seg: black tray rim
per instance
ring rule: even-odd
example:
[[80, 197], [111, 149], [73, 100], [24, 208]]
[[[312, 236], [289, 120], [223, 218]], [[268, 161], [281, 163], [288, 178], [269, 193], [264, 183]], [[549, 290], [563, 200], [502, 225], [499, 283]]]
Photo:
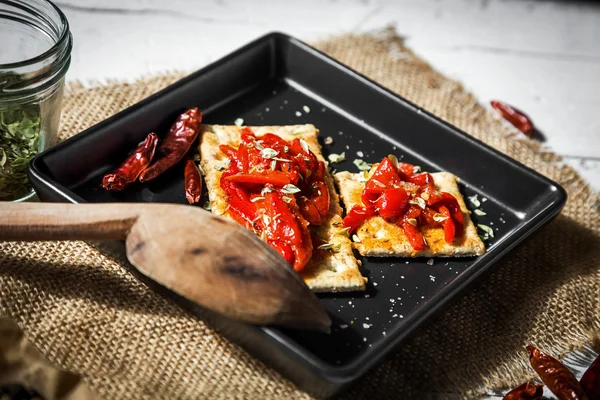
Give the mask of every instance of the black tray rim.
[[544, 202], [537, 205], [537, 213], [507, 237], [495, 243], [494, 253], [488, 253], [484, 261], [476, 260], [469, 269], [461, 274], [448, 286], [443, 288], [422, 307], [417, 315], [405, 319], [401, 327], [383, 341], [373, 346], [372, 350], [362, 354], [346, 365], [338, 366], [324, 361], [297, 344], [276, 328], [268, 327], [257, 327], [284, 349], [290, 352], [295, 356], [308, 362], [307, 366], [312, 370], [344, 382], [351, 381], [361, 376], [382, 360], [392, 350], [455, 297], [464, 293], [464, 289], [476, 281], [496, 265], [497, 261], [539, 228], [557, 215], [565, 205], [568, 196], [566, 190], [560, 185], [538, 172], [468, 134], [455, 126], [433, 114], [355, 70], [306, 43], [287, 34], [275, 31], [266, 34], [256, 39], [198, 70], [180, 79], [168, 86], [106, 119], [61, 142], [39, 154], [29, 163], [28, 168], [30, 179], [54, 192], [63, 199], [72, 203], [87, 203], [85, 200], [42, 172], [40, 165], [44, 157], [71, 145], [71, 143], [82, 139], [111, 124], [125, 115], [139, 110], [156, 99], [174, 91], [196, 78], [229, 62], [230, 60], [264, 42], [268, 42], [272, 46], [276, 46], [278, 41], [287, 41], [331, 64], [342, 71], [371, 86], [391, 98], [412, 108], [444, 126], [479, 148], [516, 166], [523, 171], [545, 182], [555, 192]]

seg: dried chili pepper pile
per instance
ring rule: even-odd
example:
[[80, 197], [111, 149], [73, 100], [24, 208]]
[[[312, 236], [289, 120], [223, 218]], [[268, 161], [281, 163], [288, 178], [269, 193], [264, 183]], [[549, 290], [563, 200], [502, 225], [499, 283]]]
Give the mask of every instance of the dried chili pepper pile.
[[[142, 182], [146, 182], [156, 178], [180, 162], [191, 149], [199, 134], [202, 114], [197, 108], [192, 108], [181, 114], [171, 128], [158, 148], [159, 139], [155, 133], [150, 133], [142, 144], [128, 156], [126, 160], [113, 171], [105, 175], [102, 181], [102, 188], [113, 191], [121, 191], [138, 179]], [[202, 190], [202, 181], [198, 169], [193, 159], [189, 159], [186, 163], [184, 172], [186, 197], [190, 204], [198, 203]], [[155, 152], [158, 158], [154, 160]]]
[[426, 249], [427, 245], [419, 227], [443, 228], [446, 242], [451, 243], [463, 234], [464, 228], [463, 214], [455, 197], [448, 193], [439, 191], [435, 189], [433, 177], [428, 172], [419, 172], [417, 168], [411, 164], [394, 162], [389, 156], [384, 158], [367, 181], [361, 196], [363, 206], [354, 206], [348, 213], [343, 221], [344, 227], [349, 228], [350, 234], [354, 231], [366, 220], [374, 216], [379, 215], [388, 222], [396, 224], [401, 227], [413, 248], [418, 251]]
[[[600, 356], [595, 360], [584, 374], [580, 381], [558, 360], [542, 352], [529, 344], [527, 348], [531, 365], [545, 385], [559, 400], [600, 400]], [[540, 399], [543, 393], [543, 386], [527, 382], [512, 390], [503, 398], [506, 400], [528, 400]]]
[[258, 139], [249, 127], [245, 127], [242, 131], [240, 146], [236, 149], [228, 145], [221, 145], [220, 149], [229, 158], [229, 165], [220, 177], [220, 185], [228, 197], [228, 212], [238, 223], [253, 231], [270, 245], [290, 263], [296, 271], [301, 271], [311, 258], [319, 242], [311, 236], [308, 225], [320, 225], [328, 214], [330, 203], [329, 192], [325, 179], [325, 162], [319, 161], [303, 139], [298, 139], [288, 142], [273, 134], [265, 134]]

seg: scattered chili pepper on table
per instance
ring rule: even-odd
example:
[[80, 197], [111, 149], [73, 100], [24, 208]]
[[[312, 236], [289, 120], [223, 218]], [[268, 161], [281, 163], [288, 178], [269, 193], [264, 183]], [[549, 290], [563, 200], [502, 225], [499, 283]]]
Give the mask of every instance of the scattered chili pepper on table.
[[102, 183], [102, 187], [108, 190], [115, 191], [121, 191], [136, 180], [140, 175], [150, 164], [154, 156], [158, 141], [158, 136], [154, 133], [150, 133], [146, 138], [130, 156], [118, 167], [113, 171], [103, 177]]
[[158, 158], [150, 167], [143, 171], [140, 177], [140, 182], [146, 182], [154, 179], [172, 167], [184, 158], [199, 134], [200, 126], [202, 118], [202, 114], [197, 108], [193, 108], [180, 115], [163, 140], [157, 150], [157, 154]]
[[507, 393], [503, 398], [503, 400], [538, 400], [542, 398], [543, 392], [543, 385], [537, 385], [530, 382], [526, 382]]
[[556, 395], [559, 400], [589, 400], [585, 394], [581, 385], [574, 376], [561, 362], [528, 344], [527, 351], [529, 352], [530, 362], [533, 368], [538, 374], [550, 391]]
[[582, 385], [584, 391], [590, 400], [600, 400], [600, 354], [585, 372], [580, 381], [581, 387]]
[[526, 114], [512, 106], [505, 103], [498, 101], [494, 100], [490, 102], [493, 108], [497, 110], [505, 120], [509, 122], [519, 130], [529, 137], [532, 137], [534, 133], [534, 126], [530, 118]]
[[199, 170], [194, 160], [190, 158], [186, 162], [184, 172], [184, 178], [185, 192], [186, 198], [190, 204], [194, 204], [199, 202], [201, 196], [202, 190], [202, 182]]

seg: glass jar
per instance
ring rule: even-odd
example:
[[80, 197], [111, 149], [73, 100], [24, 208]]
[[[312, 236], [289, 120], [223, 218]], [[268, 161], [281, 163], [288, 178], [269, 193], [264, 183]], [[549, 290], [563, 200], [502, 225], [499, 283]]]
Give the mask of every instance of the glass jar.
[[0, 201], [22, 201], [31, 197], [34, 193], [27, 178], [26, 169], [28, 162], [41, 151], [54, 144], [57, 139], [65, 72], [69, 69], [72, 44], [72, 40], [67, 19], [57, 6], [46, 0], [0, 0]]

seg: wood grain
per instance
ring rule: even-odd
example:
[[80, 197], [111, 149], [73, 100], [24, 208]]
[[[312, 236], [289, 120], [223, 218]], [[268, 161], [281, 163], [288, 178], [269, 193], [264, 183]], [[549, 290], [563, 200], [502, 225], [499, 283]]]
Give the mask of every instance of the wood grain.
[[260, 325], [279, 325], [297, 328], [327, 330], [331, 322], [319, 301], [287, 263], [271, 248], [246, 229], [197, 207], [161, 204], [61, 204], [39, 203], [0, 203], [0, 240], [32, 241], [37, 240], [82, 240], [125, 239], [128, 260], [142, 273], [178, 294], [207, 308], [229, 317]]

